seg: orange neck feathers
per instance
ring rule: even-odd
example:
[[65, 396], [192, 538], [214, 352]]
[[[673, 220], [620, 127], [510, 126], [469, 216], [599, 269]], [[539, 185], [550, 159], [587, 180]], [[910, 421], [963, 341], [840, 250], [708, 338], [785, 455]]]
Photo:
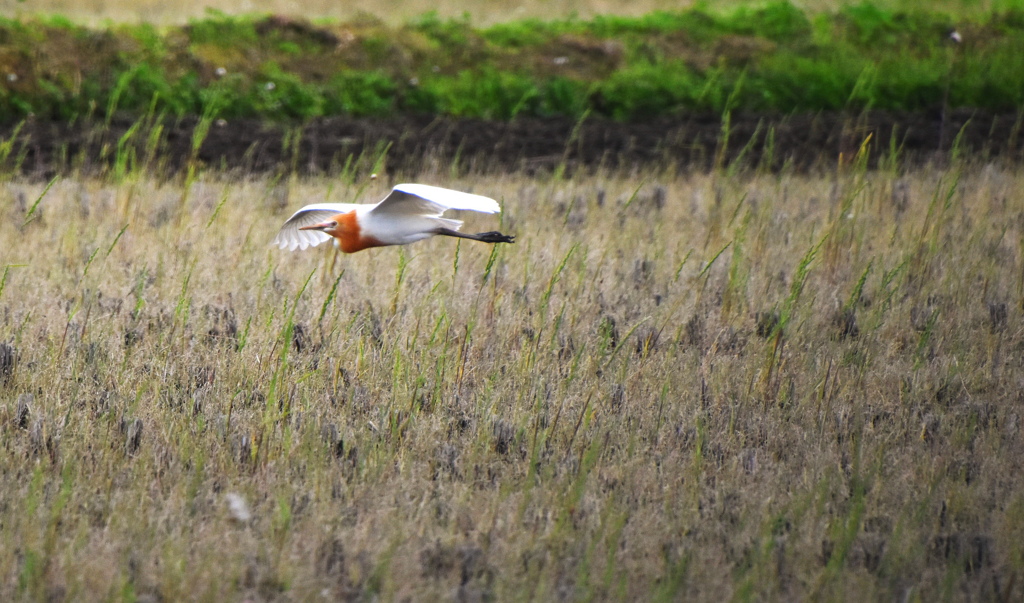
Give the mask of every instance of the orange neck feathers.
[[373, 237], [362, 236], [355, 210], [335, 216], [333, 220], [337, 222], [335, 229], [323, 231], [327, 234], [337, 239], [341, 250], [346, 253], [354, 253], [368, 248], [381, 246], [385, 245]]

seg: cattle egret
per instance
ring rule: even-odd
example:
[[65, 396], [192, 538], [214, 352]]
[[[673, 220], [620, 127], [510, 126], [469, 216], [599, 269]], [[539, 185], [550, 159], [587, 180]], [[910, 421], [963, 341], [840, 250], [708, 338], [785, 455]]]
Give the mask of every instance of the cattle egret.
[[375, 204], [322, 203], [304, 206], [287, 220], [273, 242], [283, 249], [296, 250], [315, 246], [334, 237], [337, 247], [347, 254], [374, 247], [408, 244], [437, 235], [469, 239], [489, 243], [513, 243], [515, 238], [496, 231], [474, 234], [459, 233], [462, 221], [440, 217], [447, 210], [465, 210], [496, 214], [501, 210], [497, 202], [487, 197], [421, 184], [398, 184], [385, 199]]

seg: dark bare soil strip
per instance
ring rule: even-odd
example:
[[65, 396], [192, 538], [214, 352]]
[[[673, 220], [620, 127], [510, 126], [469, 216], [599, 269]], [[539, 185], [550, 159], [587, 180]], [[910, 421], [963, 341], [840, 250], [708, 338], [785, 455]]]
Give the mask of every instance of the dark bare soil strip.
[[[487, 172], [516, 171], [539, 174], [563, 166], [567, 169], [666, 167], [699, 170], [735, 165], [748, 168], [814, 170], [852, 160], [866, 140], [869, 166], [890, 165], [908, 166], [944, 160], [954, 154], [982, 161], [1020, 162], [1024, 157], [1021, 114], [990, 114], [969, 110], [917, 113], [872, 112], [855, 115], [825, 112], [798, 116], [734, 115], [725, 129], [721, 115], [695, 115], [635, 124], [592, 119], [581, 122], [558, 118], [520, 118], [509, 122], [427, 117], [380, 119], [323, 118], [292, 127], [253, 119], [214, 122], [196, 154], [191, 151], [197, 122], [192, 119], [165, 124], [153, 166], [172, 174], [194, 160], [207, 167], [245, 173], [287, 172], [294, 169], [300, 173], [333, 173], [352, 161], [369, 165], [385, 151], [387, 171], [413, 174], [432, 162]], [[109, 126], [30, 121], [22, 125], [9, 161], [26, 176], [47, 177], [72, 170], [103, 172], [115, 163], [118, 143], [135, 122], [114, 119]], [[137, 132], [129, 139], [138, 161], [145, 160], [147, 132]], [[9, 138], [16, 129], [13, 125], [0, 127], [0, 137]], [[299, 139], [298, 148], [287, 141]]]

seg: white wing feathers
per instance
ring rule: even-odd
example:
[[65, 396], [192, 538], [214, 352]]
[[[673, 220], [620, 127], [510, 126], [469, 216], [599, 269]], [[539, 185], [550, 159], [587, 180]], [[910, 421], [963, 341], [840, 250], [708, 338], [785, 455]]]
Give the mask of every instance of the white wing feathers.
[[285, 223], [273, 241], [279, 248], [293, 250], [304, 249], [318, 245], [323, 242], [330, 240], [330, 236], [320, 231], [310, 230], [299, 230], [300, 227], [313, 225], [324, 221], [337, 214], [351, 211], [360, 206], [356, 204], [321, 203], [305, 206], [294, 213]]
[[500, 213], [500, 206], [496, 201], [487, 197], [443, 188], [420, 184], [400, 184], [395, 186], [392, 192], [373, 209], [375, 214], [411, 214], [438, 217], [446, 210], [466, 210], [487, 213]]

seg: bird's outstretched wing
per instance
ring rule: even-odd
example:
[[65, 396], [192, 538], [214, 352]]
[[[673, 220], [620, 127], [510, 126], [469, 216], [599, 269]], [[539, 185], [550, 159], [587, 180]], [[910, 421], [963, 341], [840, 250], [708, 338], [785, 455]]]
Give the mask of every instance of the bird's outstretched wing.
[[300, 227], [313, 225], [325, 221], [335, 215], [357, 209], [358, 204], [323, 203], [308, 205], [295, 212], [283, 225], [272, 243], [282, 249], [297, 250], [315, 246], [330, 239], [330, 236], [320, 231], [312, 230], [299, 230]]
[[466, 210], [487, 213], [498, 213], [502, 210], [496, 201], [487, 197], [423, 184], [400, 184], [395, 186], [391, 193], [371, 211], [376, 215], [414, 215], [438, 217], [446, 210]]

